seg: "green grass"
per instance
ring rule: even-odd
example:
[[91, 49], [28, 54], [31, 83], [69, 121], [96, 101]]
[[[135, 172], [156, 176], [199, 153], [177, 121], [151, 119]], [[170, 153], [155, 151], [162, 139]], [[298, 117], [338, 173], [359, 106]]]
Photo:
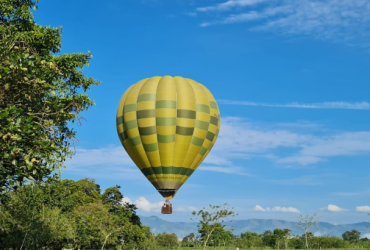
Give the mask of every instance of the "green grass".
[[[226, 246], [225, 248], [221, 247], [215, 247], [217, 248], [212, 247], [208, 247], [207, 250], [215, 250], [213, 249], [220, 250], [235, 250], [236, 248], [237, 247]], [[365, 249], [370, 249], [370, 248], [332, 248], [326, 249], [322, 248], [321, 250], [353, 250], [360, 249], [360, 250]], [[201, 247], [196, 247], [198, 248], [192, 247], [181, 247], [176, 250], [203, 250], [203, 248]], [[276, 250], [272, 248], [271, 248], [239, 248], [239, 250]], [[159, 249], [161, 250], [169, 250], [171, 249], [165, 248]], [[297, 249], [286, 249], [289, 250], [299, 250]], [[311, 250], [319, 250], [321, 249], [308, 249]], [[285, 248], [280, 248], [280, 250], [285, 250]], [[276, 249], [277, 250], [277, 247]]]

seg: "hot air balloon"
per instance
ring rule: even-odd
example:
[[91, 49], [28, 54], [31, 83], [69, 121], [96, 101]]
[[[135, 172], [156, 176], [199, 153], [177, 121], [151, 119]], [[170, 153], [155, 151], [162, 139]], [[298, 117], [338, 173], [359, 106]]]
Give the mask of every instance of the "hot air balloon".
[[220, 113], [216, 102], [213, 96], [207, 88], [201, 84], [187, 78], [166, 76], [162, 77], [157, 76], [144, 79], [131, 86], [123, 95], [120, 101], [117, 113], [116, 122], [119, 138], [125, 150], [133, 161], [145, 176], [166, 200], [162, 208], [162, 213], [172, 213], [172, 205], [170, 201], [181, 187], [206, 157], [216, 142], [220, 127]]

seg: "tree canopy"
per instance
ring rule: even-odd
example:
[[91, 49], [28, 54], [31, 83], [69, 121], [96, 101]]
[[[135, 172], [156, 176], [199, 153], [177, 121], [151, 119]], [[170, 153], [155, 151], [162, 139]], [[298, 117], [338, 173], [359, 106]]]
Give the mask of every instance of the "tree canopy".
[[75, 131], [67, 125], [71, 122], [78, 122], [81, 118], [78, 114], [95, 104], [86, 93], [94, 85], [98, 85], [99, 81], [84, 75], [82, 69], [88, 65], [92, 56], [90, 52], [86, 53], [61, 54], [61, 41], [62, 27], [53, 28], [39, 25], [34, 21], [32, 11], [37, 9], [37, 2], [30, 0], [0, 0], [0, 31], [1, 35], [0, 44], [0, 189], [19, 187], [28, 179], [39, 181], [51, 174], [54, 170], [63, 166], [63, 162], [72, 154], [71, 144], [76, 135]]
[[[141, 225], [140, 220], [136, 213], [136, 205], [121, 202], [123, 196], [117, 186], [109, 188], [102, 192], [93, 179], [83, 179], [78, 181], [68, 180], [60, 180], [47, 183], [34, 183], [25, 185], [14, 191], [8, 191], [5, 196], [1, 196], [0, 205], [0, 249], [6, 248], [19, 249], [22, 245], [28, 249], [38, 249], [42, 248], [57, 249], [70, 245], [74, 248], [102, 248], [108, 245], [117, 245], [127, 244], [137, 246], [146, 242], [152, 237], [148, 228]], [[111, 192], [116, 193], [115, 198], [107, 199], [105, 197], [112, 197]]]

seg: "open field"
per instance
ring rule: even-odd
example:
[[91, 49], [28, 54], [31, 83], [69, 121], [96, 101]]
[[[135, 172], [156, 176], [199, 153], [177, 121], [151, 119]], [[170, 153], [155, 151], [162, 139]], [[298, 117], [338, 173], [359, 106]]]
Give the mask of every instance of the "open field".
[[[345, 250], [366, 249], [370, 249], [370, 248], [330, 248], [326, 249], [322, 248], [323, 249], [318, 249], [310, 248], [310, 250], [334, 250], [332, 249], [341, 250]], [[235, 250], [238, 248], [227, 246], [225, 247], [215, 247], [217, 248], [212, 247], [208, 247], [207, 250]], [[177, 250], [203, 250], [203, 248], [201, 247], [196, 247], [198, 248], [192, 247], [181, 247], [176, 249]], [[276, 248], [239, 248], [239, 250], [271, 250]], [[280, 250], [297, 250], [295, 249], [284, 249], [280, 248]], [[167, 248], [160, 248], [160, 250], [170, 250]]]

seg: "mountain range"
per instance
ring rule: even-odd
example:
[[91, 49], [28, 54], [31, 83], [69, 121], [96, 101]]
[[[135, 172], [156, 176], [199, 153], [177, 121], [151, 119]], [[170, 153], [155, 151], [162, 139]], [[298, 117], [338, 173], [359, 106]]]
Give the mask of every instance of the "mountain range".
[[[234, 220], [231, 222], [226, 222], [225, 224], [227, 228], [234, 228], [233, 234], [236, 235], [248, 231], [256, 232], [260, 234], [267, 230], [274, 230], [275, 228], [290, 229], [292, 234], [302, 234], [303, 232], [295, 226], [299, 223], [282, 220], [268, 219], [250, 219], [246, 220]], [[153, 233], [175, 233], [178, 238], [182, 238], [191, 233], [197, 234], [197, 222], [171, 222], [161, 219], [156, 216], [140, 216], [141, 222], [145, 225], [150, 227]], [[350, 231], [355, 229], [361, 232], [361, 237], [365, 237], [365, 235], [370, 238], [370, 222], [364, 222], [349, 224], [334, 225], [326, 222], [319, 222], [314, 227], [309, 230], [316, 235], [328, 235], [341, 237], [342, 234], [346, 231]]]

